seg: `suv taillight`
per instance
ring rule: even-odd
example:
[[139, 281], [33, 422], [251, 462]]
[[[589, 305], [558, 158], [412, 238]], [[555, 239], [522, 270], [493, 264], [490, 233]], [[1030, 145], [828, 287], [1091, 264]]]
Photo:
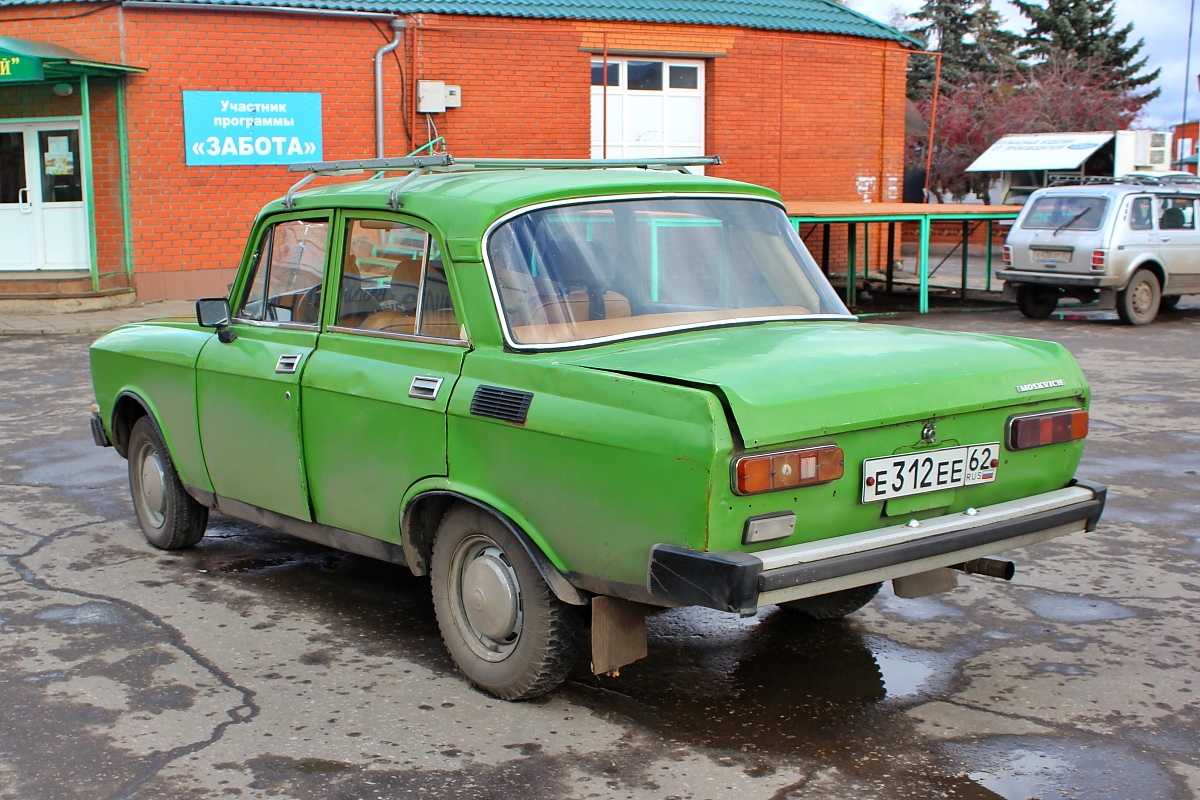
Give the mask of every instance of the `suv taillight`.
[[1003, 263], [1006, 268], [1011, 268], [1013, 264], [1012, 250], [1011, 246], [1007, 244], [1003, 246]]
[[1106, 267], [1106, 250], [1094, 250], [1092, 254], [1091, 269], [1094, 271], [1104, 271]]

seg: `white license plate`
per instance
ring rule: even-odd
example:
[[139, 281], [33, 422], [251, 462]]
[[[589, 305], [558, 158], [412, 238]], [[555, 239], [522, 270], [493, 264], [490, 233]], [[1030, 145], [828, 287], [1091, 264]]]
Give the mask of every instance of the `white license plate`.
[[1030, 249], [1031, 256], [1034, 260], [1043, 261], [1052, 261], [1069, 262], [1071, 259], [1072, 251], [1036, 249]]
[[954, 488], [992, 482], [996, 479], [999, 442], [954, 447], [868, 459], [863, 462], [863, 483], [862, 502], [867, 503]]

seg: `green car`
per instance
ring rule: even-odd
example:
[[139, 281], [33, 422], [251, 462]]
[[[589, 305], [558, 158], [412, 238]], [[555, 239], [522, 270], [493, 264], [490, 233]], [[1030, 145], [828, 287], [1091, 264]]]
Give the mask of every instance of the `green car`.
[[[127, 458], [134, 510], [150, 544], [169, 550], [199, 543], [211, 509], [429, 575], [438, 624], [451, 656], [471, 683], [503, 699], [528, 699], [556, 688], [586, 648], [596, 673], [610, 673], [646, 654], [646, 614], [693, 604], [746, 616], [771, 603], [810, 618], [839, 618], [865, 605], [888, 579], [902, 597], [951, 589], [958, 570], [1012, 578], [1012, 564], [989, 556], [1052, 537], [1093, 529], [1103, 509], [1105, 488], [1073, 480], [1087, 434], [1089, 389], [1073, 358], [1057, 343], [863, 324], [849, 313], [798, 238], [777, 195], [766, 188], [691, 174], [685, 167], [715, 159], [586, 162], [464, 161], [442, 156], [304, 165], [305, 179], [259, 214], [229, 297], [197, 301], [197, 319], [167, 319], [117, 328], [92, 345], [93, 438]], [[314, 178], [366, 169], [371, 177], [305, 188]]]

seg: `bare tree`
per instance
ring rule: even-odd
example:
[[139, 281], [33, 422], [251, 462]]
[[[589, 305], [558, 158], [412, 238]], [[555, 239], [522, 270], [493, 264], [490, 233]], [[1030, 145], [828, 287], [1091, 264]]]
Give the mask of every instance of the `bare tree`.
[[[933, 153], [929, 186], [937, 195], [946, 192], [959, 199], [972, 190], [983, 193], [989, 176], [963, 171], [989, 146], [1006, 134], [1112, 130], [1126, 129], [1135, 119], [1140, 99], [1112, 85], [1110, 70], [1098, 62], [1055, 54], [1038, 64], [1015, 67], [1000, 75], [977, 73], [946, 89], [939, 99], [937, 125], [933, 135]], [[909, 166], [924, 166], [926, 142], [916, 142], [909, 152]], [[928, 119], [932, 99], [927, 97], [917, 104]]]

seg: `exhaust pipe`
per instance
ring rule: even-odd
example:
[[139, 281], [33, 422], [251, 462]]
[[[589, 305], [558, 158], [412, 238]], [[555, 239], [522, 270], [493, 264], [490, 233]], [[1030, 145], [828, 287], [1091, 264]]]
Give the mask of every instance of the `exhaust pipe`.
[[1011, 581], [1015, 574], [1015, 563], [1011, 561], [989, 558], [985, 557], [969, 561], [961, 564], [953, 565], [954, 569], [960, 570], [968, 574], [976, 574]]

